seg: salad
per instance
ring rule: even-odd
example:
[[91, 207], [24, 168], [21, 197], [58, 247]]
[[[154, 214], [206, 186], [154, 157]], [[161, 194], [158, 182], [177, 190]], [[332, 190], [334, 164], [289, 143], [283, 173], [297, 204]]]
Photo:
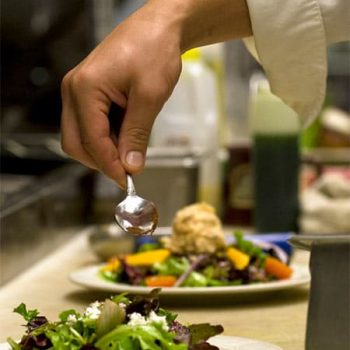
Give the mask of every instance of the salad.
[[137, 286], [160, 287], [201, 287], [232, 286], [245, 284], [260, 283], [290, 278], [293, 272], [291, 267], [277, 256], [273, 249], [266, 250], [251, 241], [245, 239], [241, 232], [234, 232], [234, 243], [223, 246], [212, 252], [187, 252], [183, 253], [173, 252], [160, 241], [142, 244], [134, 254], [122, 255], [113, 257], [99, 269], [99, 275], [102, 279], [116, 283], [122, 283]]
[[215, 346], [211, 345], [206, 341], [211, 337], [221, 333], [223, 329], [222, 325], [211, 325], [206, 323], [185, 325], [176, 321], [177, 315], [160, 307], [158, 295], [160, 290], [155, 288], [147, 297], [128, 297], [125, 293], [109, 298], [102, 302], [97, 301], [91, 304], [81, 313], [73, 309], [64, 311], [59, 314], [59, 320], [54, 322], [49, 321], [45, 316], [41, 316], [37, 310], [28, 310], [25, 304], [21, 304], [13, 310], [22, 316], [26, 322], [26, 332], [18, 343], [9, 337], [8, 342], [13, 350], [38, 350], [42, 349], [71, 350], [211, 350], [220, 350]]

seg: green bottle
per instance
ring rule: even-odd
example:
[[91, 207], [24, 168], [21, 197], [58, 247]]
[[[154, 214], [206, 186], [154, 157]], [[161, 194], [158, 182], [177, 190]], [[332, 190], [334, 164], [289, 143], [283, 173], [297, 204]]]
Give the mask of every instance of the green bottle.
[[298, 198], [299, 188], [299, 168], [300, 164], [299, 149], [299, 137], [301, 126], [300, 120], [297, 114], [279, 98], [272, 94], [265, 79], [256, 84], [256, 89], [251, 93], [250, 104], [250, 117], [253, 145], [253, 168], [255, 203], [254, 212], [254, 223], [257, 232], [298, 232], [298, 222], [299, 202]]

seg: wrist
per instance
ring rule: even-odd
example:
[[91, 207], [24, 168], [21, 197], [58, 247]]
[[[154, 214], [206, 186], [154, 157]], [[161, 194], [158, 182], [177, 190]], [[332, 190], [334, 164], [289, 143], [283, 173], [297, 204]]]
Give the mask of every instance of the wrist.
[[147, 4], [160, 15], [161, 21], [171, 26], [170, 30], [173, 30], [178, 39], [180, 51], [184, 52], [192, 48], [225, 41], [246, 37], [252, 35], [251, 25], [248, 8], [245, 0], [172, 0], [168, 1], [160, 0], [149, 0]]
[[148, 18], [151, 23], [157, 25], [163, 33], [167, 36], [170, 41], [169, 44], [178, 48], [179, 52], [184, 52], [182, 49], [183, 28], [187, 20], [190, 15], [190, 11], [188, 1], [184, 0], [172, 0], [168, 1], [160, 0], [148, 0], [145, 5], [143, 9], [144, 15], [143, 13], [144, 18]]

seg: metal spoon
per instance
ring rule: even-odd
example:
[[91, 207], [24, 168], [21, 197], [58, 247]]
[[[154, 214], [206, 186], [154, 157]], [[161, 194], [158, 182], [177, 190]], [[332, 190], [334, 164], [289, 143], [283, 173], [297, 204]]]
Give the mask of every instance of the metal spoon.
[[127, 197], [115, 207], [115, 218], [119, 226], [126, 231], [138, 235], [144, 235], [152, 232], [156, 229], [158, 222], [158, 215], [157, 210], [153, 202], [150, 201], [137, 196], [133, 180], [131, 175], [127, 173]]

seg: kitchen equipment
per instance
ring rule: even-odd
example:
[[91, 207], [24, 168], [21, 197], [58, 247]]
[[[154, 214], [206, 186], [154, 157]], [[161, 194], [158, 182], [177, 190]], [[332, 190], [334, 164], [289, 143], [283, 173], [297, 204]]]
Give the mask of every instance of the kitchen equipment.
[[[91, 216], [91, 199], [93, 174], [89, 169], [78, 164], [69, 163], [61, 165], [50, 171], [37, 174], [38, 169], [43, 170], [43, 162], [31, 161], [31, 166], [25, 168], [18, 159], [17, 163], [21, 170], [27, 170], [27, 174], [21, 175], [18, 182], [18, 175], [9, 173], [1, 174], [0, 240], [0, 286], [8, 282], [17, 275], [30, 267], [38, 261], [49, 254], [75, 234], [76, 228], [86, 224]], [[8, 190], [4, 194], [4, 189]]]
[[199, 49], [193, 49], [186, 52], [182, 57], [182, 72], [174, 91], [161, 110], [154, 124], [150, 141], [151, 145], [155, 147], [180, 148], [199, 148], [205, 153], [205, 157], [201, 161], [199, 169], [198, 194], [197, 200], [204, 201], [215, 207], [217, 212], [221, 213], [221, 199], [219, 151], [219, 127], [218, 118], [220, 114], [218, 102], [218, 88], [215, 73], [205, 62]]
[[90, 52], [94, 45], [93, 34], [96, 26], [92, 1], [73, 0], [68, 2], [57, 0], [36, 0], [25, 2], [18, 0], [6, 0], [1, 2], [1, 72], [1, 98], [0, 115], [2, 132], [58, 132], [61, 112], [60, 83], [64, 75], [77, 64]]
[[141, 235], [151, 233], [155, 230], [158, 224], [158, 215], [157, 210], [153, 202], [140, 197], [136, 193], [136, 191], [131, 174], [127, 174], [127, 197], [115, 207], [115, 218], [120, 227], [126, 231], [134, 234]]
[[350, 233], [346, 234], [310, 235], [301, 235], [293, 236], [289, 241], [294, 247], [311, 251], [310, 263], [311, 279], [311, 283], [307, 321], [307, 328], [305, 344], [305, 349], [310, 350], [314, 349], [321, 350], [348, 350], [350, 342], [350, 241]]
[[97, 225], [91, 228], [91, 232], [88, 234], [88, 238], [89, 244], [91, 248], [94, 252], [102, 261], [106, 261], [113, 256], [120, 254], [125, 254], [132, 253], [136, 244], [135, 236], [131, 235], [127, 233], [118, 226], [114, 224], [103, 224], [101, 225]]

